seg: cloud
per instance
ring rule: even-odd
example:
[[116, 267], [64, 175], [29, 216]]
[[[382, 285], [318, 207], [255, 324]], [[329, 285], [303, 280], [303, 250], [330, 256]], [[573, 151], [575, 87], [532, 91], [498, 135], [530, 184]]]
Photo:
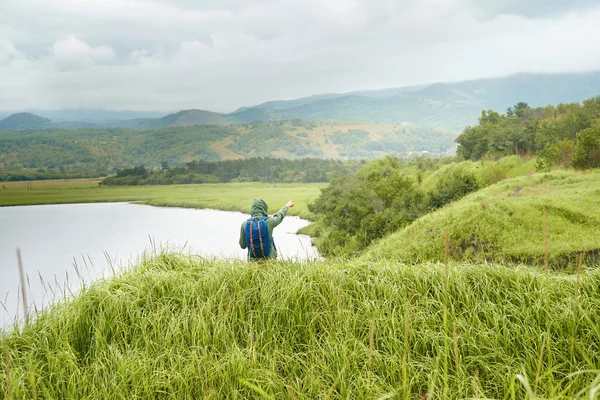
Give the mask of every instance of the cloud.
[[224, 111], [273, 99], [291, 98], [314, 94], [503, 75], [518, 72], [553, 72], [600, 69], [600, 56], [589, 49], [600, 47], [600, 6], [590, 1], [576, 0], [570, 3], [547, 0], [518, 1], [466, 0], [219, 0], [198, 2], [190, 0], [54, 0], [2, 0], [4, 9], [0, 25], [0, 75], [12, 78], [0, 81], [0, 109], [11, 110], [30, 108], [92, 108], [162, 110], [197, 108]]
[[498, 15], [507, 14], [524, 16], [528, 18], [536, 18], [555, 17], [568, 12], [580, 12], [595, 8], [598, 6], [597, 0], [571, 0], [567, 2], [562, 0], [529, 0], [525, 1], [519, 0], [505, 0], [501, 1], [493, 0], [467, 0], [467, 5], [477, 11], [480, 15], [488, 18], [492, 18]]
[[57, 40], [51, 48], [50, 59], [54, 62], [60, 70], [88, 67], [93, 65], [114, 62], [116, 58], [112, 48], [105, 45], [99, 46], [94, 48], [72, 35], [65, 38]]
[[0, 64], [11, 62], [13, 62], [17, 60], [21, 60], [25, 58], [25, 53], [22, 52], [16, 49], [15, 44], [8, 40], [0, 38]]

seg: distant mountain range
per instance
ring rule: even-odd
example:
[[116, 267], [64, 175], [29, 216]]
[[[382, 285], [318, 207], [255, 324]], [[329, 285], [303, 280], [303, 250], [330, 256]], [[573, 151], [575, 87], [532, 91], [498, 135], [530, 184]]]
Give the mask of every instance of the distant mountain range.
[[[445, 83], [346, 93], [317, 95], [293, 100], [271, 101], [254, 106], [241, 108], [229, 114], [224, 114], [201, 110], [185, 110], [156, 119], [156, 113], [119, 112], [84, 110], [72, 110], [61, 115], [59, 111], [14, 114], [0, 121], [0, 130], [32, 130], [52, 128], [67, 129], [113, 127], [144, 129], [200, 125], [224, 125], [246, 123], [256, 121], [266, 122], [298, 119], [303, 120], [330, 120], [376, 122], [394, 124], [408, 124], [422, 127], [461, 130], [466, 126], [475, 124], [483, 109], [491, 109], [501, 112], [520, 101], [526, 102], [533, 107], [578, 101], [600, 95], [600, 71], [584, 73], [544, 74], [519, 74], [500, 78], [482, 79], [453, 83]], [[74, 119], [65, 120], [67, 115]]]

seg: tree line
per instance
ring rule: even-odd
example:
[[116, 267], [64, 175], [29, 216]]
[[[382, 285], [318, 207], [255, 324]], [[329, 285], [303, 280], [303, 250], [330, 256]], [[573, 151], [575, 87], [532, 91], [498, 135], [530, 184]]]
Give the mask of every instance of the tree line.
[[580, 102], [535, 108], [530, 108], [527, 103], [521, 102], [510, 108], [503, 114], [490, 110], [482, 112], [478, 125], [466, 128], [456, 139], [458, 145], [457, 154], [465, 159], [478, 160], [486, 157], [493, 158], [514, 154], [523, 155], [533, 155], [537, 157], [539, 169], [543, 169], [557, 165], [579, 169], [600, 168], [600, 96]]
[[355, 171], [361, 163], [360, 161], [348, 161], [308, 158], [296, 160], [258, 157], [246, 159], [210, 162], [199, 160], [189, 162], [182, 166], [171, 167], [167, 161], [161, 162], [160, 168], [153, 170], [141, 165], [130, 168], [118, 169], [115, 175], [105, 178], [100, 184], [109, 186], [118, 185], [154, 185], [247, 182], [275, 182], [282, 183], [305, 182], [328, 182], [335, 176], [347, 175]]

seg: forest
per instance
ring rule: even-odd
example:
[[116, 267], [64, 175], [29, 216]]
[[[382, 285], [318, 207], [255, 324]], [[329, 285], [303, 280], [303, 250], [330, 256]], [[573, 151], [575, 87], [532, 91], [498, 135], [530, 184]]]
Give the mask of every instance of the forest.
[[295, 159], [306, 158], [351, 159], [372, 159], [391, 154], [402, 156], [423, 152], [443, 154], [451, 148], [458, 133], [440, 130], [372, 123], [344, 121], [292, 121], [256, 122], [239, 125], [213, 126], [206, 125], [184, 126], [139, 130], [123, 128], [86, 128], [75, 130], [54, 129], [15, 131], [0, 131], [0, 179], [5, 181], [89, 177], [101, 177], [116, 173], [118, 169], [125, 169], [143, 165], [156, 170], [164, 161], [173, 167], [184, 166], [193, 160], [220, 161], [261, 157]]

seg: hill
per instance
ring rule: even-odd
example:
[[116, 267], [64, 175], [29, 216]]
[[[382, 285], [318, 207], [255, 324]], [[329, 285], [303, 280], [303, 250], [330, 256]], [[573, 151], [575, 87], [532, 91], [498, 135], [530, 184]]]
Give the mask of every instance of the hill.
[[389, 154], [407, 155], [425, 152], [440, 154], [452, 151], [457, 133], [439, 130], [371, 123], [324, 121], [315, 122], [295, 120], [289, 121], [235, 125], [176, 127], [148, 130], [116, 128], [65, 130], [28, 131], [26, 135], [15, 132], [4, 132], [0, 136], [0, 166], [11, 172], [11, 166], [18, 164], [32, 170], [40, 169], [74, 171], [87, 171], [96, 176], [106, 175], [114, 169], [140, 165], [156, 168], [164, 161], [173, 167], [195, 160], [217, 161], [255, 157], [301, 158], [306, 157], [349, 159], [374, 158]]
[[322, 262], [255, 264], [236, 261], [211, 261], [193, 256], [160, 253], [113, 278], [100, 281], [82, 290], [76, 297], [43, 311], [30, 326], [0, 338], [4, 356], [0, 358], [0, 391], [14, 398], [206, 398], [324, 398], [339, 399], [432, 398], [449, 399], [468, 398], [521, 399], [552, 398], [593, 399], [600, 362], [600, 306], [600, 270], [584, 271], [579, 278], [527, 268], [485, 264], [444, 266], [437, 264], [405, 265], [392, 262], [356, 262], [335, 260]]
[[600, 254], [600, 203], [596, 200], [600, 194], [600, 171], [581, 173], [570, 171], [559, 171], [548, 173], [540, 173], [508, 179], [471, 194], [434, 212], [420, 218], [405, 228], [390, 235], [368, 248], [365, 257], [372, 259], [398, 260], [404, 262], [414, 262], [444, 259], [444, 235], [448, 234], [450, 259], [465, 260], [493, 260], [497, 262], [510, 261], [544, 265], [545, 251], [544, 224], [546, 219], [548, 260], [550, 264], [558, 267], [575, 266], [582, 251], [585, 262], [598, 263]]
[[161, 118], [153, 120], [148, 120], [140, 122], [137, 127], [141, 129], [157, 129], [169, 127], [191, 126], [198, 125], [227, 125], [232, 123], [220, 114], [202, 110], [185, 110], [172, 114], [170, 114]]
[[4, 130], [5, 131], [34, 130], [41, 130], [50, 128], [52, 125], [52, 121], [48, 120], [50, 119], [43, 118], [31, 113], [17, 113], [11, 115], [0, 121], [0, 131]]

